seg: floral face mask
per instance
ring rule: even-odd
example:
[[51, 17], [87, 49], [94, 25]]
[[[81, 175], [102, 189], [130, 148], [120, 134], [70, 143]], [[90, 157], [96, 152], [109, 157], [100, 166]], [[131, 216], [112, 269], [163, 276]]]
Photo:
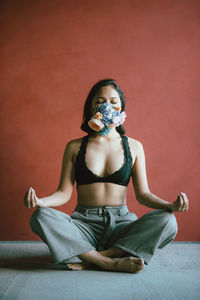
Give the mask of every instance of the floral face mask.
[[124, 111], [120, 113], [120, 107], [116, 107], [106, 102], [102, 105], [96, 105], [93, 109], [93, 115], [89, 121], [88, 123], [89, 127], [99, 134], [100, 135], [107, 135], [113, 127], [117, 127], [124, 123], [126, 117], [126, 113]]

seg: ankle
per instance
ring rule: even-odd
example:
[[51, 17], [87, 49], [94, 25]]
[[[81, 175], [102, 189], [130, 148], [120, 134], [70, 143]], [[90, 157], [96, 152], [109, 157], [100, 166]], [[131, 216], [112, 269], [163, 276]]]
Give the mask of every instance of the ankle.
[[110, 248], [106, 250], [100, 252], [103, 256], [117, 258], [123, 257], [126, 253], [127, 252], [122, 249], [118, 247], [113, 247], [111, 248]]
[[112, 258], [108, 257], [102, 255], [102, 256], [96, 263], [100, 268], [105, 269], [109, 269], [109, 268], [113, 263], [114, 262]]
[[91, 251], [84, 253], [80, 255], [79, 254], [79, 258], [85, 261], [95, 264], [101, 268], [104, 268], [105, 265], [112, 263], [112, 258], [105, 256], [104, 256], [99, 252], [98, 252], [95, 250], [91, 250]]
[[102, 260], [99, 265], [100, 268], [106, 270], [112, 270], [115, 263], [115, 259], [110, 258], [107, 260]]

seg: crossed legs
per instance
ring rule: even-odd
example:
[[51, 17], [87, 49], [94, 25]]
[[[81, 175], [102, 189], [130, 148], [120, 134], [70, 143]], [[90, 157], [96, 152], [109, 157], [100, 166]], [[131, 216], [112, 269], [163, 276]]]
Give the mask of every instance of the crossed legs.
[[83, 260], [83, 262], [77, 263], [67, 264], [67, 267], [71, 270], [79, 270], [95, 268], [93, 267], [96, 266], [104, 270], [117, 271], [121, 272], [136, 273], [140, 272], [144, 267], [144, 262], [142, 258], [138, 258], [130, 256], [131, 257], [122, 257], [127, 253], [122, 249], [117, 247], [113, 247], [103, 251], [99, 252], [95, 250], [92, 250], [79, 255], [79, 258]]
[[108, 249], [100, 252], [96, 251], [94, 246], [93, 246], [85, 240], [83, 240], [77, 228], [68, 215], [50, 208], [39, 208], [33, 214], [30, 223], [32, 230], [47, 244], [55, 262], [58, 263], [71, 257], [77, 256], [84, 262], [73, 264], [67, 264], [68, 268], [72, 270], [78, 270], [87, 269], [95, 266], [105, 270], [117, 271], [135, 273], [140, 272], [144, 267], [144, 261], [147, 265], [157, 248], [162, 248], [171, 241], [173, 240], [177, 232], [177, 227], [176, 220], [173, 214], [163, 210], [158, 210], [148, 213], [139, 219], [129, 224], [125, 233], [120, 238], [119, 235], [115, 241], [111, 241]]
[[[85, 262], [76, 264], [69, 264], [68, 267], [73, 270], [78, 270], [90, 268], [92, 264], [97, 266], [105, 270], [120, 271], [133, 273], [137, 273], [144, 269], [144, 258], [147, 265], [157, 248], [163, 248], [164, 246], [175, 238], [177, 231], [177, 225], [175, 216], [171, 213], [165, 210], [158, 210], [146, 214], [141, 218], [130, 224], [128, 232], [111, 247], [109, 249], [99, 252], [95, 250], [83, 253], [78, 257]], [[131, 257], [122, 257], [129, 253], [133, 253]]]

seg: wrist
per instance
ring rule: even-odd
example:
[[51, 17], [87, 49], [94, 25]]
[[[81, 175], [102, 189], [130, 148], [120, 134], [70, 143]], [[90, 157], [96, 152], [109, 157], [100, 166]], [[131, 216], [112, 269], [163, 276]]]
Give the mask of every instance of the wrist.
[[175, 210], [174, 209], [173, 203], [169, 203], [167, 206], [167, 208], [171, 211]]
[[37, 207], [45, 207], [45, 203], [42, 197], [40, 200], [38, 197], [37, 202]]

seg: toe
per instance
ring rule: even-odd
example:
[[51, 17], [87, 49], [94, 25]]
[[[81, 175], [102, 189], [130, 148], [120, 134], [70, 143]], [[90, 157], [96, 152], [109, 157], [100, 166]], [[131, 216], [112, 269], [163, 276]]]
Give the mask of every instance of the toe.
[[144, 267], [142, 266], [138, 266], [136, 270], [136, 273], [138, 273], [144, 269]]
[[141, 258], [136, 258], [138, 259], [134, 259], [135, 264], [142, 265], [144, 265], [144, 260]]
[[67, 270], [72, 270], [72, 267], [69, 265], [65, 266], [67, 267]]
[[144, 266], [143, 265], [139, 265], [138, 268], [140, 270], [144, 269]]
[[141, 257], [140, 259], [140, 263], [143, 265], [144, 265], [144, 261]]

